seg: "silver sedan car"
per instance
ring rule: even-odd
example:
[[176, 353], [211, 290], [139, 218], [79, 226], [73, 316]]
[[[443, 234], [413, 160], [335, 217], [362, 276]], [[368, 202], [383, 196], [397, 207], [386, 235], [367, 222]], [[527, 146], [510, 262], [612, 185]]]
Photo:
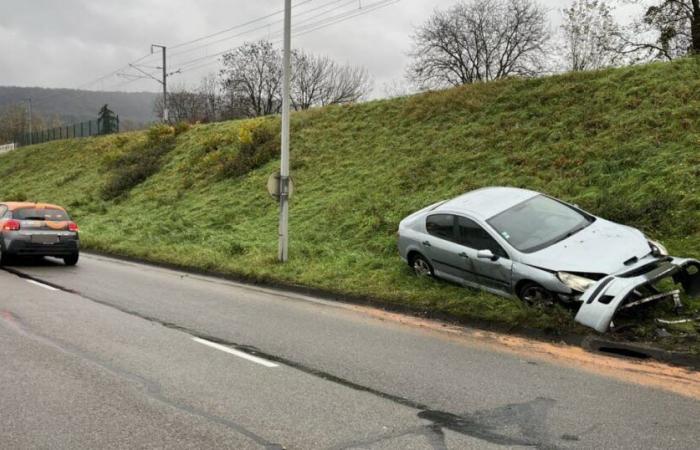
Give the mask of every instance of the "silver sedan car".
[[505, 187], [491, 187], [473, 191], [450, 200], [434, 204], [407, 217], [399, 223], [399, 255], [411, 266], [417, 275], [432, 276], [506, 296], [515, 296], [529, 304], [550, 304], [557, 301], [582, 303], [575, 320], [602, 332], [609, 329], [613, 316], [618, 310], [665, 298], [671, 299], [680, 307], [680, 290], [663, 292], [656, 286], [661, 279], [670, 278], [691, 296], [700, 296], [700, 262], [696, 260], [670, 257], [662, 245], [649, 239], [637, 229], [611, 222], [586, 212], [576, 206], [534, 191]]

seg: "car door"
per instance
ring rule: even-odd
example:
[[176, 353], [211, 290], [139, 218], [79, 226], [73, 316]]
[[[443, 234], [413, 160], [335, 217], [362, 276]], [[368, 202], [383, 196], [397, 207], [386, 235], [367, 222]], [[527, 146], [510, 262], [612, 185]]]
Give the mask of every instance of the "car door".
[[[510, 292], [512, 273], [512, 262], [507, 253], [497, 241], [479, 224], [473, 219], [462, 216], [456, 216], [456, 225], [459, 244], [463, 245], [471, 261], [477, 283], [487, 288], [503, 292]], [[490, 250], [494, 255], [494, 259], [481, 259], [477, 257], [478, 250]]]
[[474, 270], [472, 266], [472, 259], [463, 246], [457, 243], [456, 224], [456, 216], [451, 214], [434, 214], [426, 217], [426, 229], [428, 233], [427, 239], [422, 244], [426, 255], [430, 259], [437, 276], [449, 279], [460, 284], [472, 284], [476, 281]]

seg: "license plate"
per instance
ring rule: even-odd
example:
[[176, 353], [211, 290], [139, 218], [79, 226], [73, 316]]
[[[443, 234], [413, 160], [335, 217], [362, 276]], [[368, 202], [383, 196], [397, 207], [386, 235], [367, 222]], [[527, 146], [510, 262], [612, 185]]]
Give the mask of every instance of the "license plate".
[[58, 242], [59, 240], [58, 236], [52, 235], [32, 235], [30, 240], [34, 243], [43, 244], [54, 244]]

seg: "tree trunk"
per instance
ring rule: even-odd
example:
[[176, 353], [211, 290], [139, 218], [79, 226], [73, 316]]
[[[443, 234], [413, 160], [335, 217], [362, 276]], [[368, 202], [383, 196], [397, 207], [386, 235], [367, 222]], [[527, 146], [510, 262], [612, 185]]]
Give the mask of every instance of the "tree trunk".
[[700, 0], [692, 0], [693, 8], [693, 17], [691, 23], [691, 28], [692, 44], [691, 53], [696, 55], [700, 55]]

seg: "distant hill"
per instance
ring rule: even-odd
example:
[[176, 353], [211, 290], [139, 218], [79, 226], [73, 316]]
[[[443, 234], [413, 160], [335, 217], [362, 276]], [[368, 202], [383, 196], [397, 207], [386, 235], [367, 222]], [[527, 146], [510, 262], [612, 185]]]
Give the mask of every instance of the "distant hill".
[[159, 94], [150, 92], [108, 92], [67, 89], [53, 89], [33, 87], [8, 87], [0, 86], [0, 110], [7, 106], [19, 103], [30, 97], [33, 101], [33, 112], [47, 119], [57, 118], [65, 124], [69, 124], [95, 118], [101, 106], [107, 104], [119, 115], [122, 122], [130, 122], [134, 125], [146, 124], [157, 120], [153, 110], [154, 101]]

